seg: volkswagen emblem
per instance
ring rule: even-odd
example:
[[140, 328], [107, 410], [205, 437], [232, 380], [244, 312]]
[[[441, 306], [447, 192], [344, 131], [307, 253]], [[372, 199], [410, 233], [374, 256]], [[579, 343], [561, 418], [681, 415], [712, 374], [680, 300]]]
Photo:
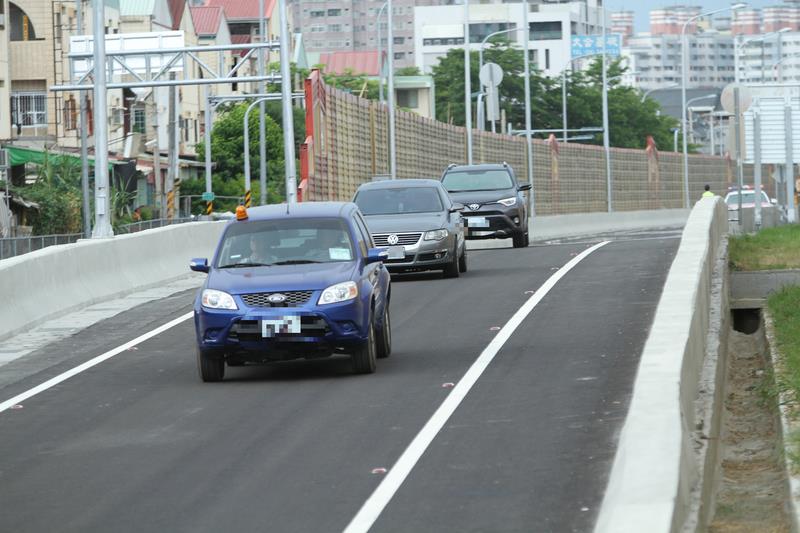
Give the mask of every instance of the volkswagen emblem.
[[474, 203], [468, 205], [469, 209], [474, 211], [479, 209], [480, 208], [480, 204]]
[[273, 304], [277, 304], [285, 302], [287, 298], [284, 294], [276, 293], [274, 294], [270, 294], [267, 298], [268, 301]]
[[394, 234], [390, 234], [387, 238], [387, 240], [388, 244], [393, 245], [397, 245], [399, 241], [398, 235]]

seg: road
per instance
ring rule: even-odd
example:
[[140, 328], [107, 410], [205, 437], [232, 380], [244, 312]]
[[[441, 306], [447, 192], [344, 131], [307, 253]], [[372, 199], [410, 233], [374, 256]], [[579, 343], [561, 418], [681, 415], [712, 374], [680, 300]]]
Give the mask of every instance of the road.
[[[202, 384], [196, 376], [192, 321], [186, 321], [0, 413], [0, 531], [260, 531], [323, 532], [344, 530], [399, 457], [502, 326], [554, 272], [590, 246], [584, 242], [526, 248], [470, 251], [470, 271], [459, 280], [424, 274], [394, 278], [392, 312], [394, 353], [370, 376], [353, 376], [345, 358], [231, 369], [222, 384]], [[561, 279], [516, 329], [418, 461], [372, 527], [372, 531], [589, 531], [598, 511], [641, 352], [666, 274], [679, 242], [673, 238], [614, 241], [590, 254]], [[0, 368], [4, 375], [17, 377], [0, 381], [0, 403], [189, 311], [193, 295], [186, 292], [130, 310]], [[36, 358], [54, 361], [45, 369], [27, 363]]]

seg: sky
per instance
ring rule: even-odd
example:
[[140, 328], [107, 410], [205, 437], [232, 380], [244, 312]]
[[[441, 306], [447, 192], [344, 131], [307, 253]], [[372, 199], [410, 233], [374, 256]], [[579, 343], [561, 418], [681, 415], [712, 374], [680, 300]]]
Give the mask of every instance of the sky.
[[[709, 10], [730, 6], [733, 2], [729, 0], [658, 0], [606, 0], [606, 5], [610, 11], [627, 10], [631, 10], [635, 12], [635, 32], [649, 31], [649, 14], [650, 10], [662, 8], [671, 5], [682, 4], [687, 5], [699, 5]], [[780, 5], [783, 0], [752, 0], [747, 2], [752, 7], [757, 8], [761, 8], [772, 5]]]

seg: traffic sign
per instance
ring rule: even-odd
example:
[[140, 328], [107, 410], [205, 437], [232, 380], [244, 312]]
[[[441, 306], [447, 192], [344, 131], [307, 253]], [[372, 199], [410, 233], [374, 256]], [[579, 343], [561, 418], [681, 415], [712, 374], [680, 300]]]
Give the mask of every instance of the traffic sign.
[[483, 86], [490, 87], [497, 87], [503, 81], [503, 71], [501, 67], [495, 63], [489, 62], [482, 66], [479, 74], [479, 78]]
[[[603, 42], [602, 35], [573, 35], [571, 38], [571, 57], [574, 58], [581, 56], [603, 54]], [[620, 55], [621, 51], [621, 34], [606, 34], [606, 55], [616, 57]]]
[[752, 95], [750, 89], [746, 86], [742, 84], [730, 83], [723, 90], [720, 97], [722, 109], [733, 115], [736, 112], [735, 107], [735, 98], [734, 93], [737, 86], [739, 90], [739, 112], [742, 113], [746, 112], [749, 108], [752, 102]]
[[214, 201], [216, 195], [212, 192], [204, 192], [201, 197], [203, 201], [210, 202]]

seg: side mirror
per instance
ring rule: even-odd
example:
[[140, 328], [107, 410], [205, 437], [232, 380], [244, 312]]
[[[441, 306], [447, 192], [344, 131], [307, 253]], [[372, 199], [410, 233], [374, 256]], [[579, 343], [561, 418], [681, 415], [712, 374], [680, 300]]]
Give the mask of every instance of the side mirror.
[[528, 183], [524, 183], [522, 184], [518, 184], [517, 188], [519, 192], [520, 191], [526, 191], [531, 190], [532, 186], [532, 184]]
[[772, 198], [770, 201], [771, 204], [773, 205], [777, 205], [777, 200], [776, 198]]
[[190, 270], [198, 272], [208, 273], [210, 269], [209, 267], [207, 258], [195, 258], [190, 261]]
[[387, 249], [383, 248], [372, 248], [368, 250], [367, 257], [365, 258], [366, 264], [386, 261], [389, 257]]
[[465, 209], [464, 205], [460, 203], [454, 202], [450, 208], [449, 211], [450, 213], [454, 213], [463, 211]]

